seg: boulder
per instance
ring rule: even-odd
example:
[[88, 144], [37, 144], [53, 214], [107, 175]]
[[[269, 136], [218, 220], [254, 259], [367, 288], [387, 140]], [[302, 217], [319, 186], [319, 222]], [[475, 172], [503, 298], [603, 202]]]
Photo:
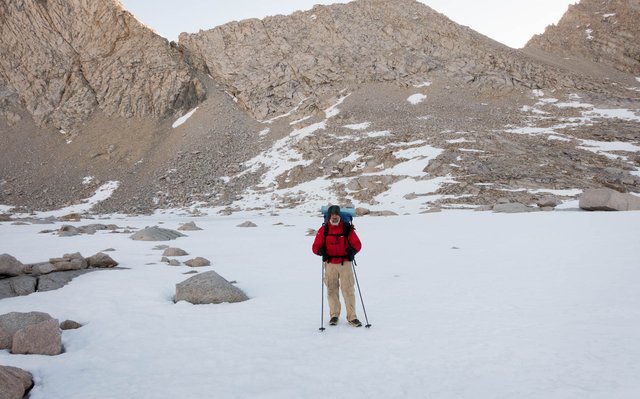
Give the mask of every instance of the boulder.
[[64, 215], [60, 218], [60, 219], [64, 221], [80, 221], [81, 219], [81, 215], [78, 213], [72, 213]]
[[60, 258], [50, 258], [49, 263], [53, 265], [56, 271], [62, 271], [77, 270], [86, 269], [88, 266], [87, 260], [78, 252], [70, 254], [65, 254]]
[[114, 267], [118, 265], [118, 263], [105, 253], [100, 252], [86, 259], [89, 267], [92, 268], [110, 268]]
[[25, 397], [26, 393], [30, 390], [33, 385], [33, 378], [32, 374], [22, 369], [8, 366], [0, 366], [0, 388], [0, 399], [21, 399]]
[[0, 315], [0, 349], [12, 349], [13, 339], [16, 332], [30, 325], [37, 324], [41, 322], [54, 319], [49, 314], [41, 312], [30, 312], [26, 313], [16, 312], [12, 312], [6, 314]]
[[55, 356], [62, 353], [62, 349], [61, 332], [58, 320], [54, 319], [50, 319], [36, 324], [29, 325], [18, 331], [14, 335], [11, 349], [11, 353], [16, 354], [34, 354]]
[[50, 273], [56, 271], [56, 269], [54, 265], [48, 262], [41, 262], [39, 263], [27, 265], [29, 266], [32, 275], [37, 276]]
[[62, 225], [58, 230], [58, 236], [63, 237], [68, 237], [78, 235], [82, 234], [81, 233], [80, 229], [70, 225]]
[[197, 226], [196, 226], [195, 222], [188, 222], [179, 227], [178, 230], [183, 231], [196, 231], [201, 230], [203, 229]]
[[0, 275], [11, 276], [17, 276], [21, 275], [24, 271], [25, 266], [19, 261], [14, 257], [10, 255], [5, 253], [0, 255]]
[[242, 223], [236, 226], [239, 227], [256, 227], [258, 226], [254, 223], [250, 221], [245, 221], [247, 222]]
[[200, 257], [196, 257], [185, 262], [185, 265], [192, 267], [201, 267], [208, 266], [210, 265], [210, 261], [204, 258]]
[[548, 195], [540, 198], [536, 203], [540, 208], [547, 208], [549, 207], [554, 208], [560, 204], [562, 203], [562, 201], [556, 197], [552, 195]]
[[28, 295], [35, 292], [37, 284], [37, 278], [30, 276], [18, 276], [1, 280], [0, 281], [0, 299], [17, 296]]
[[640, 210], [640, 198], [631, 194], [622, 193], [606, 188], [600, 189], [588, 189], [580, 196], [579, 203], [579, 207], [582, 209], [592, 211], [619, 211]]
[[209, 272], [200, 273], [180, 283], [176, 284], [176, 291], [175, 302], [183, 300], [195, 304], [215, 304], [227, 302], [231, 303], [245, 301], [249, 299], [241, 290], [230, 283], [214, 271], [207, 271]]
[[164, 256], [185, 256], [189, 254], [185, 251], [179, 248], [168, 248], [164, 250], [163, 255]]
[[129, 237], [134, 240], [145, 241], [167, 241], [175, 239], [180, 237], [184, 237], [185, 235], [174, 230], [167, 229], [161, 228], [157, 226], [148, 227], [137, 232]]

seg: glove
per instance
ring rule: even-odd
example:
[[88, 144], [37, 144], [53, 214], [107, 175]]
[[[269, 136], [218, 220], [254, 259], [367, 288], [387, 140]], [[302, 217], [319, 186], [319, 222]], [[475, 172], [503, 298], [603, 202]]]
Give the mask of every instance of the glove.
[[349, 247], [346, 250], [347, 257], [349, 261], [353, 261], [353, 260], [355, 256], [356, 252], [353, 248]]
[[326, 248], [322, 247], [318, 249], [317, 254], [318, 255], [324, 257], [326, 253], [325, 249]]

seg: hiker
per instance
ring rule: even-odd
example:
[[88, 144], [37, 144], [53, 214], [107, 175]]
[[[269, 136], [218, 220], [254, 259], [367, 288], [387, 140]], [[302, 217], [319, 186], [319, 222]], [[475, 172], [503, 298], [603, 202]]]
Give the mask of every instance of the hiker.
[[329, 303], [330, 317], [329, 325], [334, 325], [338, 323], [341, 307], [339, 296], [339, 289], [341, 289], [347, 315], [347, 320], [350, 325], [361, 328], [362, 324], [357, 318], [354, 283], [354, 273], [351, 265], [355, 255], [361, 250], [362, 245], [351, 223], [342, 220], [340, 207], [334, 204], [328, 208], [328, 221], [321, 227], [316, 235], [312, 248], [313, 253], [323, 257], [324, 277], [324, 282], [327, 288], [327, 298]]

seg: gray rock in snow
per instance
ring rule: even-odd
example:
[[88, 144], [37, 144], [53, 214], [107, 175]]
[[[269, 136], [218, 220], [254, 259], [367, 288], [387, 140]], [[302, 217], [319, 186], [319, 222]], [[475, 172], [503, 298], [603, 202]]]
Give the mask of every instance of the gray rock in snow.
[[0, 316], [0, 349], [11, 349], [14, 335], [20, 330], [30, 325], [37, 324], [44, 321], [50, 320], [54, 320], [49, 314], [41, 312], [30, 312], [26, 313], [18, 312], [13, 312], [1, 315]]
[[21, 275], [24, 271], [25, 266], [19, 261], [14, 257], [10, 255], [5, 253], [0, 255], [0, 275], [13, 276], [17, 276]]
[[210, 265], [210, 261], [205, 258], [200, 257], [196, 257], [185, 262], [185, 265], [192, 267], [201, 267], [208, 266]]
[[12, 344], [11, 353], [16, 354], [34, 354], [54, 356], [62, 353], [61, 330], [57, 319], [51, 319], [35, 324], [29, 325], [18, 331], [14, 334]]
[[231, 303], [245, 301], [249, 299], [241, 290], [233, 285], [214, 271], [208, 271], [192, 277], [180, 283], [176, 284], [176, 291], [175, 302], [183, 300], [195, 304], [215, 304], [227, 302]]
[[26, 276], [18, 276], [14, 277], [0, 280], [0, 299], [17, 296], [28, 295], [36, 291], [37, 281], [36, 277]]
[[164, 250], [163, 255], [164, 256], [185, 256], [189, 254], [185, 251], [179, 248], [168, 248]]
[[178, 230], [183, 231], [195, 231], [202, 230], [202, 228], [198, 227], [193, 221], [184, 224], [179, 227]]
[[631, 194], [622, 193], [606, 188], [600, 189], [590, 189], [585, 191], [581, 196], [579, 202], [579, 206], [581, 209], [593, 211], [619, 211], [640, 210], [640, 198]]
[[8, 366], [0, 366], [0, 386], [2, 389], [0, 392], [0, 399], [22, 399], [30, 388], [33, 386], [33, 378], [32, 374], [22, 369]]
[[175, 239], [180, 237], [184, 237], [185, 235], [177, 231], [168, 229], [161, 228], [157, 226], [148, 227], [137, 232], [129, 237], [134, 240], [147, 241], [167, 241]]

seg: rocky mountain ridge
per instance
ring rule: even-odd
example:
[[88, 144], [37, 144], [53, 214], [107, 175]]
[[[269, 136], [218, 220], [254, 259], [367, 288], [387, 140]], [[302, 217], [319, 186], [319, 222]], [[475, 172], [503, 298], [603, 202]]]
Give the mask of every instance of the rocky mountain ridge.
[[557, 88], [598, 91], [607, 83], [593, 79], [586, 79], [571, 71], [558, 69], [498, 43], [468, 28], [456, 24], [443, 15], [414, 0], [400, 0], [392, 2], [381, 0], [358, 0], [350, 3], [315, 7], [311, 10], [290, 15], [234, 22], [194, 34], [180, 34], [179, 42], [206, 65], [206, 71], [228, 87], [230, 93], [257, 119], [267, 119], [287, 112], [295, 107], [308, 113], [327, 107], [341, 89], [368, 83], [393, 82], [406, 88], [439, 75], [467, 84], [470, 90], [508, 90], [520, 88]]
[[[103, 102], [89, 101], [69, 112], [66, 101], [52, 111], [50, 98], [19, 82], [42, 82], [33, 87], [52, 87], [60, 80], [16, 68], [17, 57], [3, 62], [17, 70], [11, 73], [0, 68], [0, 93], [4, 93], [1, 143], [8, 149], [0, 179], [0, 204], [24, 205], [29, 209], [55, 208], [86, 199], [107, 180], [121, 182], [111, 197], [93, 209], [99, 212], [147, 212], [156, 208], [206, 206], [225, 210], [315, 207], [314, 202], [336, 201], [376, 208], [392, 208], [411, 213], [441, 207], [490, 205], [499, 202], [535, 203], [550, 195], [558, 197], [553, 202], [574, 198], [581, 190], [605, 186], [621, 191], [640, 192], [639, 83], [634, 76], [601, 63], [566, 60], [537, 49], [514, 50], [459, 25], [416, 1], [358, 0], [350, 3], [324, 6], [286, 16], [236, 22], [195, 34], [181, 34], [180, 44], [169, 43], [135, 21], [126, 37], [123, 22], [133, 17], [112, 1], [87, 6], [78, 1], [70, 3], [91, 22], [114, 15], [113, 32], [103, 33], [104, 41], [97, 40], [92, 24], [83, 25], [85, 31], [69, 36], [85, 44], [73, 48], [100, 48], [107, 41], [116, 52], [81, 62], [83, 76], [92, 76], [92, 82], [103, 83]], [[24, 15], [39, 22], [44, 12], [41, 2], [32, 2]], [[63, 121], [78, 128], [72, 137], [57, 132]], [[191, 117], [180, 125], [176, 120], [193, 106]], [[72, 66], [63, 76], [74, 82]], [[63, 92], [82, 98], [83, 90]], [[135, 71], [124, 79], [116, 71]], [[63, 5], [47, 2], [50, 11]], [[44, 54], [58, 54], [56, 45]], [[0, 27], [17, 27], [15, 20]]]
[[526, 45], [524, 49], [539, 49], [545, 52], [562, 57], [571, 57], [609, 65], [623, 72], [640, 75], [640, 45], [637, 39], [640, 34], [640, 0], [611, 0], [607, 1], [593, 0], [582, 0], [578, 4], [570, 5], [569, 9], [557, 25], [549, 26], [543, 34], [534, 36]]

